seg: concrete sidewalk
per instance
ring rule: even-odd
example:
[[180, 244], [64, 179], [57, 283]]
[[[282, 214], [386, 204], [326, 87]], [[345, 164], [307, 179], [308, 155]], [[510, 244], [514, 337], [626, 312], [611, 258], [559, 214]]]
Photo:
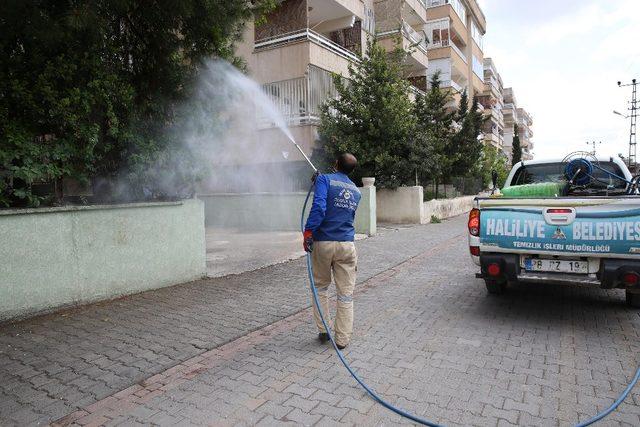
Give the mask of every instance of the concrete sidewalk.
[[206, 232], [206, 251], [207, 273], [209, 277], [221, 277], [232, 274], [238, 274], [297, 259], [303, 256], [304, 252], [301, 247], [301, 238], [299, 232], [282, 231], [262, 232], [242, 232], [241, 230], [216, 228], [207, 227]]
[[[306, 271], [303, 260], [298, 260], [234, 276], [204, 280], [131, 296], [117, 300], [66, 311], [0, 327], [0, 425], [47, 423], [113, 394], [184, 361], [293, 314], [309, 306]], [[411, 229], [383, 230], [381, 235], [357, 242], [360, 258], [359, 281], [363, 281], [398, 264], [437, 243], [450, 238], [453, 223], [459, 232], [463, 233], [463, 219], [454, 222]]]
[[[297, 259], [304, 256], [300, 232], [284, 231], [246, 231], [235, 229], [228, 229], [207, 227], [206, 232], [206, 251], [207, 275], [212, 278], [219, 277], [251, 271]], [[368, 237], [362, 234], [356, 234], [356, 240], [361, 240]]]

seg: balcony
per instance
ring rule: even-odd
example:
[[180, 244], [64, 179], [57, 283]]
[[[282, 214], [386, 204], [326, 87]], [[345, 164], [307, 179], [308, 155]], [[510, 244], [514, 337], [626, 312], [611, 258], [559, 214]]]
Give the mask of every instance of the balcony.
[[[317, 124], [320, 118], [321, 106], [328, 100], [338, 97], [332, 73], [317, 67], [310, 65], [305, 76], [266, 84], [262, 86], [264, 91], [280, 112], [289, 126], [311, 124]], [[272, 127], [276, 123], [271, 123], [265, 118], [260, 118], [259, 122], [261, 128]]]
[[285, 0], [279, 2], [277, 7], [266, 18], [266, 22], [254, 26], [254, 39], [251, 69], [255, 78], [262, 83], [299, 77], [305, 73], [308, 65], [312, 64], [324, 69], [347, 75], [349, 64], [358, 60], [362, 52], [363, 35], [372, 20], [370, 15], [366, 15], [360, 0]]
[[382, 46], [388, 51], [392, 51], [396, 46], [397, 35], [401, 35], [401, 45], [404, 50], [410, 53], [407, 58], [407, 71], [411, 74], [423, 74], [428, 67], [427, 44], [427, 37], [424, 31], [417, 31], [406, 21], [402, 20], [395, 28], [377, 33], [376, 36]]
[[[451, 48], [465, 64], [468, 64], [468, 60], [463, 51], [465, 47], [464, 39], [451, 27], [449, 18], [439, 19], [440, 20], [429, 21], [424, 27], [424, 31], [430, 39], [428, 46], [428, 50], [432, 50], [444, 48]], [[434, 58], [443, 56], [434, 52]], [[446, 55], [451, 57], [451, 52]]]
[[468, 87], [467, 70], [464, 66], [461, 66], [460, 61], [456, 61], [456, 58], [441, 58], [439, 59], [433, 59], [429, 61], [429, 66], [427, 73], [428, 81], [430, 81], [434, 74], [438, 72], [440, 73], [441, 87], [451, 88], [454, 92], [461, 93]]
[[[440, 83], [440, 88], [447, 89], [447, 88], [451, 89], [455, 92], [458, 93], [462, 93], [464, 89], [461, 85], [456, 82], [452, 80], [441, 80]], [[429, 81], [428, 85], [428, 89], [432, 88]]]
[[513, 103], [505, 103], [503, 108], [502, 111], [505, 123], [505, 127], [508, 122], [511, 127], [517, 120], [517, 114], [516, 109]]
[[307, 28], [298, 31], [284, 34], [260, 40], [261, 41], [255, 43], [255, 50], [279, 47], [289, 44], [296, 43], [303, 41], [309, 41], [327, 49], [344, 58], [353, 61], [359, 61], [359, 57], [348, 49], [332, 41], [321, 34]]
[[424, 31], [418, 32], [405, 21], [403, 21], [402, 24], [401, 29], [403, 36], [407, 38], [411, 42], [412, 46], [415, 46], [418, 50], [422, 51], [426, 56], [427, 52], [427, 37]]
[[503, 146], [503, 141], [498, 132], [496, 131], [492, 131], [490, 132], [484, 133], [484, 138], [485, 144], [488, 144], [496, 148], [501, 149]]
[[462, 23], [466, 26], [466, 8], [461, 0], [426, 0], [427, 8], [433, 8], [448, 5], [450, 5], [452, 10], [454, 11]]

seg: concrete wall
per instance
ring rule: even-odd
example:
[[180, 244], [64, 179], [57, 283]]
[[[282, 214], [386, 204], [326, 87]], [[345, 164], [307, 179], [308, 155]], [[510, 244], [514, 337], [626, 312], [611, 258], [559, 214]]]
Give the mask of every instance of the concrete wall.
[[378, 190], [377, 199], [377, 221], [402, 224], [423, 224], [431, 222], [432, 214], [441, 220], [458, 215], [471, 210], [473, 200], [475, 196], [468, 196], [449, 199], [432, 200], [425, 202], [423, 200], [423, 187], [419, 186], [414, 186], [410, 187], [400, 187], [394, 190], [384, 189]]
[[24, 316], [65, 306], [101, 300], [189, 281], [203, 277], [206, 272], [203, 203], [197, 199], [180, 202], [152, 203], [100, 206], [48, 208], [13, 210], [0, 210], [0, 320]]
[[377, 220], [380, 222], [418, 224], [422, 223], [423, 186], [413, 186], [411, 187], [400, 187], [394, 190], [386, 189], [377, 190]]
[[[251, 231], [258, 231], [281, 230], [296, 231], [300, 229], [300, 216], [306, 193], [302, 192], [295, 192], [291, 193], [223, 193], [204, 195], [198, 195], [198, 198], [204, 202], [205, 210], [205, 227], [212, 227], [233, 228]], [[311, 203], [311, 200], [307, 209], [307, 214]]]
[[[236, 193], [199, 195], [205, 206], [205, 223], [207, 227], [219, 227], [258, 231], [278, 230], [283, 231], [300, 231], [300, 216], [306, 193], [302, 192], [293, 193]], [[376, 187], [361, 188], [362, 198], [357, 211], [355, 225], [357, 233], [372, 235], [376, 234]], [[312, 195], [305, 213], [305, 219], [311, 205]]]
[[449, 199], [431, 200], [423, 203], [423, 223], [430, 223], [432, 215], [440, 219], [444, 219], [459, 215], [463, 213], [468, 212], [473, 208], [473, 201], [476, 196], [465, 196]]

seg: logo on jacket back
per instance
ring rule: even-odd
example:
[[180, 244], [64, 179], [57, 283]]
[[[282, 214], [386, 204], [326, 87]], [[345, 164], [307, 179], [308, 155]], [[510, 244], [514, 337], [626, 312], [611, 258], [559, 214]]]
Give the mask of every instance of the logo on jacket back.
[[348, 200], [352, 198], [353, 196], [353, 195], [351, 191], [346, 189], [343, 189], [340, 193], [340, 197], [345, 198], [343, 199]]
[[353, 192], [354, 191], [344, 188], [339, 192], [337, 197], [334, 198], [334, 205], [335, 207], [348, 209], [354, 211], [357, 209], [358, 202], [357, 202]]
[[348, 209], [354, 212], [357, 208], [360, 194], [358, 189], [353, 184], [337, 180], [330, 180], [330, 185], [333, 189], [333, 206], [339, 208]]

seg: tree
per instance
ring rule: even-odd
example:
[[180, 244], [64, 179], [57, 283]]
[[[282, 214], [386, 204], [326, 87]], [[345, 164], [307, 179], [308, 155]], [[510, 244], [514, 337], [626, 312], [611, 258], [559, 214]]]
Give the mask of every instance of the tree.
[[514, 124], [514, 134], [512, 142], [512, 166], [520, 162], [522, 158], [522, 150], [520, 142], [519, 133], [519, 128], [517, 124]]
[[489, 185], [492, 180], [492, 172], [495, 171], [498, 177], [497, 182], [497, 187], [502, 188], [510, 171], [510, 169], [507, 156], [502, 151], [491, 146], [486, 146], [483, 148], [481, 172], [482, 180], [485, 185]]
[[0, 74], [0, 205], [37, 205], [41, 199], [32, 193], [32, 183], [39, 181], [57, 181], [68, 176], [86, 183], [93, 177], [134, 176], [175, 141], [168, 139], [166, 130], [174, 121], [175, 105], [189, 95], [189, 90], [198, 73], [202, 58], [216, 56], [238, 62], [233, 56], [233, 43], [240, 37], [244, 22], [255, 14], [261, 15], [274, 5], [274, 0], [186, 0], [182, 1], [98, 0], [58, 1], [52, 0], [7, 0], [3, 6], [3, 15], [0, 21], [0, 48], [3, 58]]
[[390, 188], [414, 183], [415, 177], [415, 157], [411, 157], [412, 143], [416, 122], [412, 104], [408, 95], [409, 90], [408, 83], [404, 77], [402, 64], [406, 53], [398, 45], [390, 54], [372, 38], [367, 43], [366, 54], [358, 64], [349, 65], [349, 81], [344, 80], [341, 76], [334, 76], [338, 97], [327, 102], [322, 108], [319, 132], [322, 144], [318, 156], [328, 163], [340, 152], [352, 152], [358, 159], [359, 165], [354, 174], [355, 181], [367, 176], [375, 177], [377, 185]]
[[414, 106], [414, 113], [417, 119], [414, 141], [414, 160], [419, 184], [424, 185], [432, 181], [437, 185], [443, 182], [444, 177], [449, 173], [453, 160], [446, 154], [453, 132], [454, 113], [448, 110], [447, 105], [451, 97], [449, 92], [440, 88], [440, 73], [436, 72], [431, 78], [429, 90], [425, 96], [418, 96]]
[[458, 109], [455, 116], [459, 129], [451, 138], [450, 155], [453, 163], [451, 172], [453, 176], [462, 176], [475, 175], [479, 172], [483, 145], [479, 138], [485, 119], [483, 115], [478, 109], [478, 102], [477, 97], [473, 97], [471, 108], [468, 107], [468, 96], [465, 90], [461, 96]]

